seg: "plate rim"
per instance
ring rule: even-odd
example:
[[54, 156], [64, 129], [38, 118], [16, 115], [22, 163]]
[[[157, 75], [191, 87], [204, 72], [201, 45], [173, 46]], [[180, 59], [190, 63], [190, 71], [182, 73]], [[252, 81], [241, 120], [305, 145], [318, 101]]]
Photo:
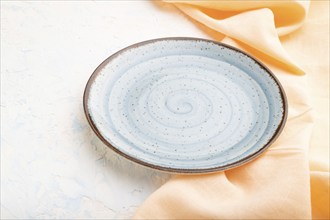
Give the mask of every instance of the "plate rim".
[[[163, 38], [156, 38], [132, 44], [119, 50], [108, 57], [98, 65], [96, 69], [93, 71], [86, 84], [83, 95], [83, 106], [85, 115], [90, 126], [94, 132], [104, 144], [115, 152], [131, 161], [149, 168], [172, 173], [185, 174], [201, 174], [227, 170], [235, 168], [252, 161], [258, 157], [272, 145], [282, 132], [287, 120], [288, 114], [288, 103], [285, 91], [279, 80], [269, 68], [257, 58], [242, 50], [227, 44], [213, 40], [201, 38], [189, 37], [165, 37]], [[93, 121], [89, 112], [88, 99], [91, 87], [94, 81], [99, 74], [101, 69], [109, 62], [124, 52], [128, 50], [148, 44], [161, 41], [165, 41], [168, 40], [200, 41], [212, 43], [230, 49], [247, 56], [257, 63], [260, 67], [264, 69], [267, 73], [275, 82], [279, 89], [279, 90], [283, 104], [283, 114], [279, 125], [276, 130], [267, 143], [262, 146], [258, 151], [235, 162], [226, 165], [207, 168], [196, 169], [196, 168], [191, 169], [187, 168], [174, 168], [156, 165], [155, 164], [146, 162], [133, 156], [128, 155], [109, 143], [101, 133]]]

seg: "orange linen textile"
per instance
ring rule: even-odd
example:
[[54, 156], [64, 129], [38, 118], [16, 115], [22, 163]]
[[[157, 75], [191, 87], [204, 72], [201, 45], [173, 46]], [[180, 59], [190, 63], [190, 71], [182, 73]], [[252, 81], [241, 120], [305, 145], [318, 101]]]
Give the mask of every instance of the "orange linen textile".
[[[329, 90], [329, 1], [314, 2], [302, 1], [169, 1], [198, 23], [212, 29], [222, 36], [217, 35], [218, 40], [237, 47], [251, 54], [268, 66], [280, 80], [287, 94], [289, 105], [289, 112], [287, 124], [279, 138], [264, 154], [255, 160], [245, 165], [228, 171], [202, 175], [177, 175], [152, 194], [138, 210], [134, 218], [139, 219], [308, 219], [329, 218]], [[314, 119], [311, 115], [313, 111], [315, 115]], [[301, 76], [305, 71], [306, 75]]]

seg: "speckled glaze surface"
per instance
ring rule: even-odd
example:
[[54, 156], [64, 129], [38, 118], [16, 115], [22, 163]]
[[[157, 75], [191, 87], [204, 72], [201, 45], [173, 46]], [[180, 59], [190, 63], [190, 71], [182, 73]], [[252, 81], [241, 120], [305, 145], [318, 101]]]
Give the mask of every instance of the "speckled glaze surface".
[[93, 129], [103, 142], [113, 149], [131, 160], [150, 167], [167, 171], [186, 173], [194, 173], [209, 172], [227, 169], [240, 165], [253, 159], [266, 149], [278, 136], [284, 125], [287, 113], [287, 105], [284, 92], [278, 81], [269, 70], [252, 57], [237, 49], [214, 41], [192, 38], [162, 38], [136, 44], [121, 50], [104, 61], [95, 71], [87, 84], [84, 96], [84, 107], [87, 118]]

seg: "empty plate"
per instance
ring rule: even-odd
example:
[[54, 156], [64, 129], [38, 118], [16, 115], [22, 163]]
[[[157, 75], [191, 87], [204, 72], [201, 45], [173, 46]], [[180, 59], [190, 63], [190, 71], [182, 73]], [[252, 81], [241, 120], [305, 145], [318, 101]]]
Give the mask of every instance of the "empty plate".
[[92, 128], [101, 140], [111, 148], [122, 155], [134, 161], [149, 167], [172, 172], [189, 173], [209, 172], [228, 169], [246, 163], [262, 153], [279, 135], [285, 123], [287, 114], [287, 104], [284, 92], [279, 82], [271, 72], [263, 64], [240, 50], [221, 43], [209, 40], [193, 38], [164, 38], [142, 42], [128, 47], [114, 54], [105, 60], [93, 73], [87, 84], [84, 95], [84, 107], [87, 118]]

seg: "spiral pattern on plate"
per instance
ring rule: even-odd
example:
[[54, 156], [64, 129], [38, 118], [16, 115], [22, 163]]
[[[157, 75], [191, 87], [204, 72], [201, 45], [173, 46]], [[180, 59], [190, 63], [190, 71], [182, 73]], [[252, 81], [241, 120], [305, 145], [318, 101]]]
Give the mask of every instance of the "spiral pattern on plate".
[[280, 87], [274, 78], [252, 58], [231, 48], [208, 41], [198, 40], [168, 39], [143, 43], [137, 46], [126, 49], [109, 58], [97, 69], [95, 78], [89, 92], [88, 103], [88, 110], [93, 123], [104, 139], [121, 152], [140, 161], [160, 167], [185, 170], [194, 169], [200, 170], [231, 165], [254, 154], [264, 147], [273, 137], [284, 118], [284, 103]]

